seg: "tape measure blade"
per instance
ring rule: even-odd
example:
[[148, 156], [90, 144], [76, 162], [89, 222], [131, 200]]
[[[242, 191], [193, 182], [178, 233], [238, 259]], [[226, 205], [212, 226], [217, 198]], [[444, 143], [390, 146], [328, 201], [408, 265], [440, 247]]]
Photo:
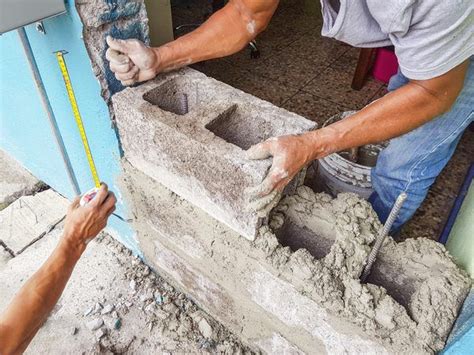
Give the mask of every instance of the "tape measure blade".
[[84, 126], [77, 103], [72, 85], [67, 68], [64, 58], [63, 53], [60, 51], [56, 53], [57, 59], [63, 79], [65, 83], [66, 89], [70, 103], [74, 118], [78, 127], [81, 139], [89, 166], [90, 171], [95, 185], [98, 189], [100, 186], [100, 182], [93, 158], [88, 141]]

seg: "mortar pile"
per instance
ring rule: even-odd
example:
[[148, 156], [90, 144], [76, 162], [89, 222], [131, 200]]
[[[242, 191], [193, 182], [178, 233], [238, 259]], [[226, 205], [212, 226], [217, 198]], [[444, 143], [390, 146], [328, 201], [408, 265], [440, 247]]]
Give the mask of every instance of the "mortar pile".
[[269, 261], [281, 272], [283, 277], [297, 287], [300, 292], [324, 304], [335, 313], [343, 316], [369, 333], [379, 336], [397, 348], [406, 351], [420, 351], [430, 353], [441, 350], [460, 307], [470, 288], [471, 281], [467, 274], [457, 267], [442, 244], [424, 238], [412, 239], [397, 243], [390, 237], [386, 238], [367, 284], [363, 284], [359, 279], [376, 235], [381, 226], [370, 204], [353, 194], [340, 194], [334, 199], [325, 193], [317, 194], [307, 187], [302, 185], [295, 195], [284, 198], [272, 213], [270, 225], [261, 229], [256, 245], [265, 252]]

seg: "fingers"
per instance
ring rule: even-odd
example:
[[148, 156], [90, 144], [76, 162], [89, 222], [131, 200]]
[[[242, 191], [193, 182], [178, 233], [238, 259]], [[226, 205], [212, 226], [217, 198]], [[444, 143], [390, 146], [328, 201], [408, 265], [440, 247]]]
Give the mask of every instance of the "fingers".
[[246, 155], [247, 159], [252, 160], [260, 160], [269, 158], [272, 154], [272, 145], [274, 141], [273, 137], [270, 139], [265, 141], [261, 143], [255, 145], [251, 147], [246, 151]]
[[134, 85], [137, 81], [137, 79], [135, 78], [133, 79], [128, 80], [124, 81], [121, 81], [121, 84], [124, 86], [130, 86]]
[[129, 47], [126, 40], [116, 39], [112, 38], [111, 36], [107, 36], [106, 39], [106, 41], [109, 47], [114, 50], [122, 53], [127, 54], [129, 50]]
[[122, 82], [126, 82], [131, 80], [135, 80], [137, 77], [139, 72], [139, 68], [135, 66], [134, 66], [126, 72], [115, 72], [115, 77]]
[[90, 201], [88, 205], [89, 205], [92, 207], [96, 207], [102, 205], [102, 204], [105, 200], [107, 198], [108, 192], [108, 188], [107, 184], [103, 183], [101, 183], [101, 185], [95, 197]]
[[107, 197], [103, 204], [102, 203], [101, 209], [106, 216], [108, 217], [115, 209], [115, 205], [117, 201], [114, 193], [113, 192], [109, 192]]
[[276, 206], [276, 205], [279, 201], [281, 197], [281, 193], [279, 190], [275, 189], [265, 196], [252, 200], [247, 206], [247, 207], [250, 211], [259, 212], [259, 211], [271, 209]]
[[291, 180], [287, 172], [280, 168], [271, 167], [269, 173], [262, 183], [255, 187], [248, 190], [249, 200], [248, 209], [255, 212], [272, 210], [281, 198], [282, 192], [286, 186]]
[[121, 53], [111, 48], [108, 48], [106, 52], [106, 59], [110, 62], [119, 65], [126, 65], [130, 63], [130, 60], [128, 56]]
[[132, 62], [124, 63], [119, 63], [111, 61], [110, 60], [109, 66], [111, 71], [115, 73], [126, 73], [130, 71], [133, 65], [133, 63]]

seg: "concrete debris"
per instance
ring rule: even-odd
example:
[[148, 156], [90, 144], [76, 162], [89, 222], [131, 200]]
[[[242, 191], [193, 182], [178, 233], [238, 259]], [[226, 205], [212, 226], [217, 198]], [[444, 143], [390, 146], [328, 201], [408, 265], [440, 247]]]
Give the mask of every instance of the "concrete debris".
[[199, 330], [204, 337], [207, 338], [211, 338], [212, 334], [212, 328], [204, 317], [199, 322], [198, 324]]
[[93, 313], [94, 309], [94, 307], [90, 307], [84, 312], [83, 316], [84, 314], [84, 317], [88, 316]]
[[103, 328], [99, 328], [101, 329], [97, 329], [97, 331], [95, 333], [96, 339], [99, 340], [105, 335], [107, 334], [107, 330]]
[[86, 323], [86, 326], [89, 330], [94, 331], [98, 329], [104, 325], [104, 321], [102, 319], [99, 318], [91, 320]]
[[101, 313], [103, 315], [107, 314], [113, 311], [114, 307], [114, 305], [110, 304], [106, 304], [102, 310]]
[[78, 331], [78, 328], [76, 327], [72, 327], [71, 330], [71, 335], [76, 335]]
[[100, 313], [102, 311], [103, 307], [101, 303], [100, 302], [96, 302], [94, 306], [93, 313], [94, 314]]

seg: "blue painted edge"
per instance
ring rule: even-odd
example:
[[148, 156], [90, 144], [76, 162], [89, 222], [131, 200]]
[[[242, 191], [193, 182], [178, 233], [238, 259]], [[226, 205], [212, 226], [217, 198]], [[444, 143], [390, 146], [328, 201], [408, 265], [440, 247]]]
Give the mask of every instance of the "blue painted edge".
[[452, 209], [438, 241], [443, 244], [447, 243], [449, 236], [465, 198], [468, 192], [470, 186], [474, 178], [474, 163], [471, 163], [470, 167], [468, 171], [461, 187], [459, 191]]
[[474, 354], [474, 289], [472, 289], [464, 302], [459, 315], [448, 339], [446, 347], [440, 354], [447, 354], [445, 355]]

